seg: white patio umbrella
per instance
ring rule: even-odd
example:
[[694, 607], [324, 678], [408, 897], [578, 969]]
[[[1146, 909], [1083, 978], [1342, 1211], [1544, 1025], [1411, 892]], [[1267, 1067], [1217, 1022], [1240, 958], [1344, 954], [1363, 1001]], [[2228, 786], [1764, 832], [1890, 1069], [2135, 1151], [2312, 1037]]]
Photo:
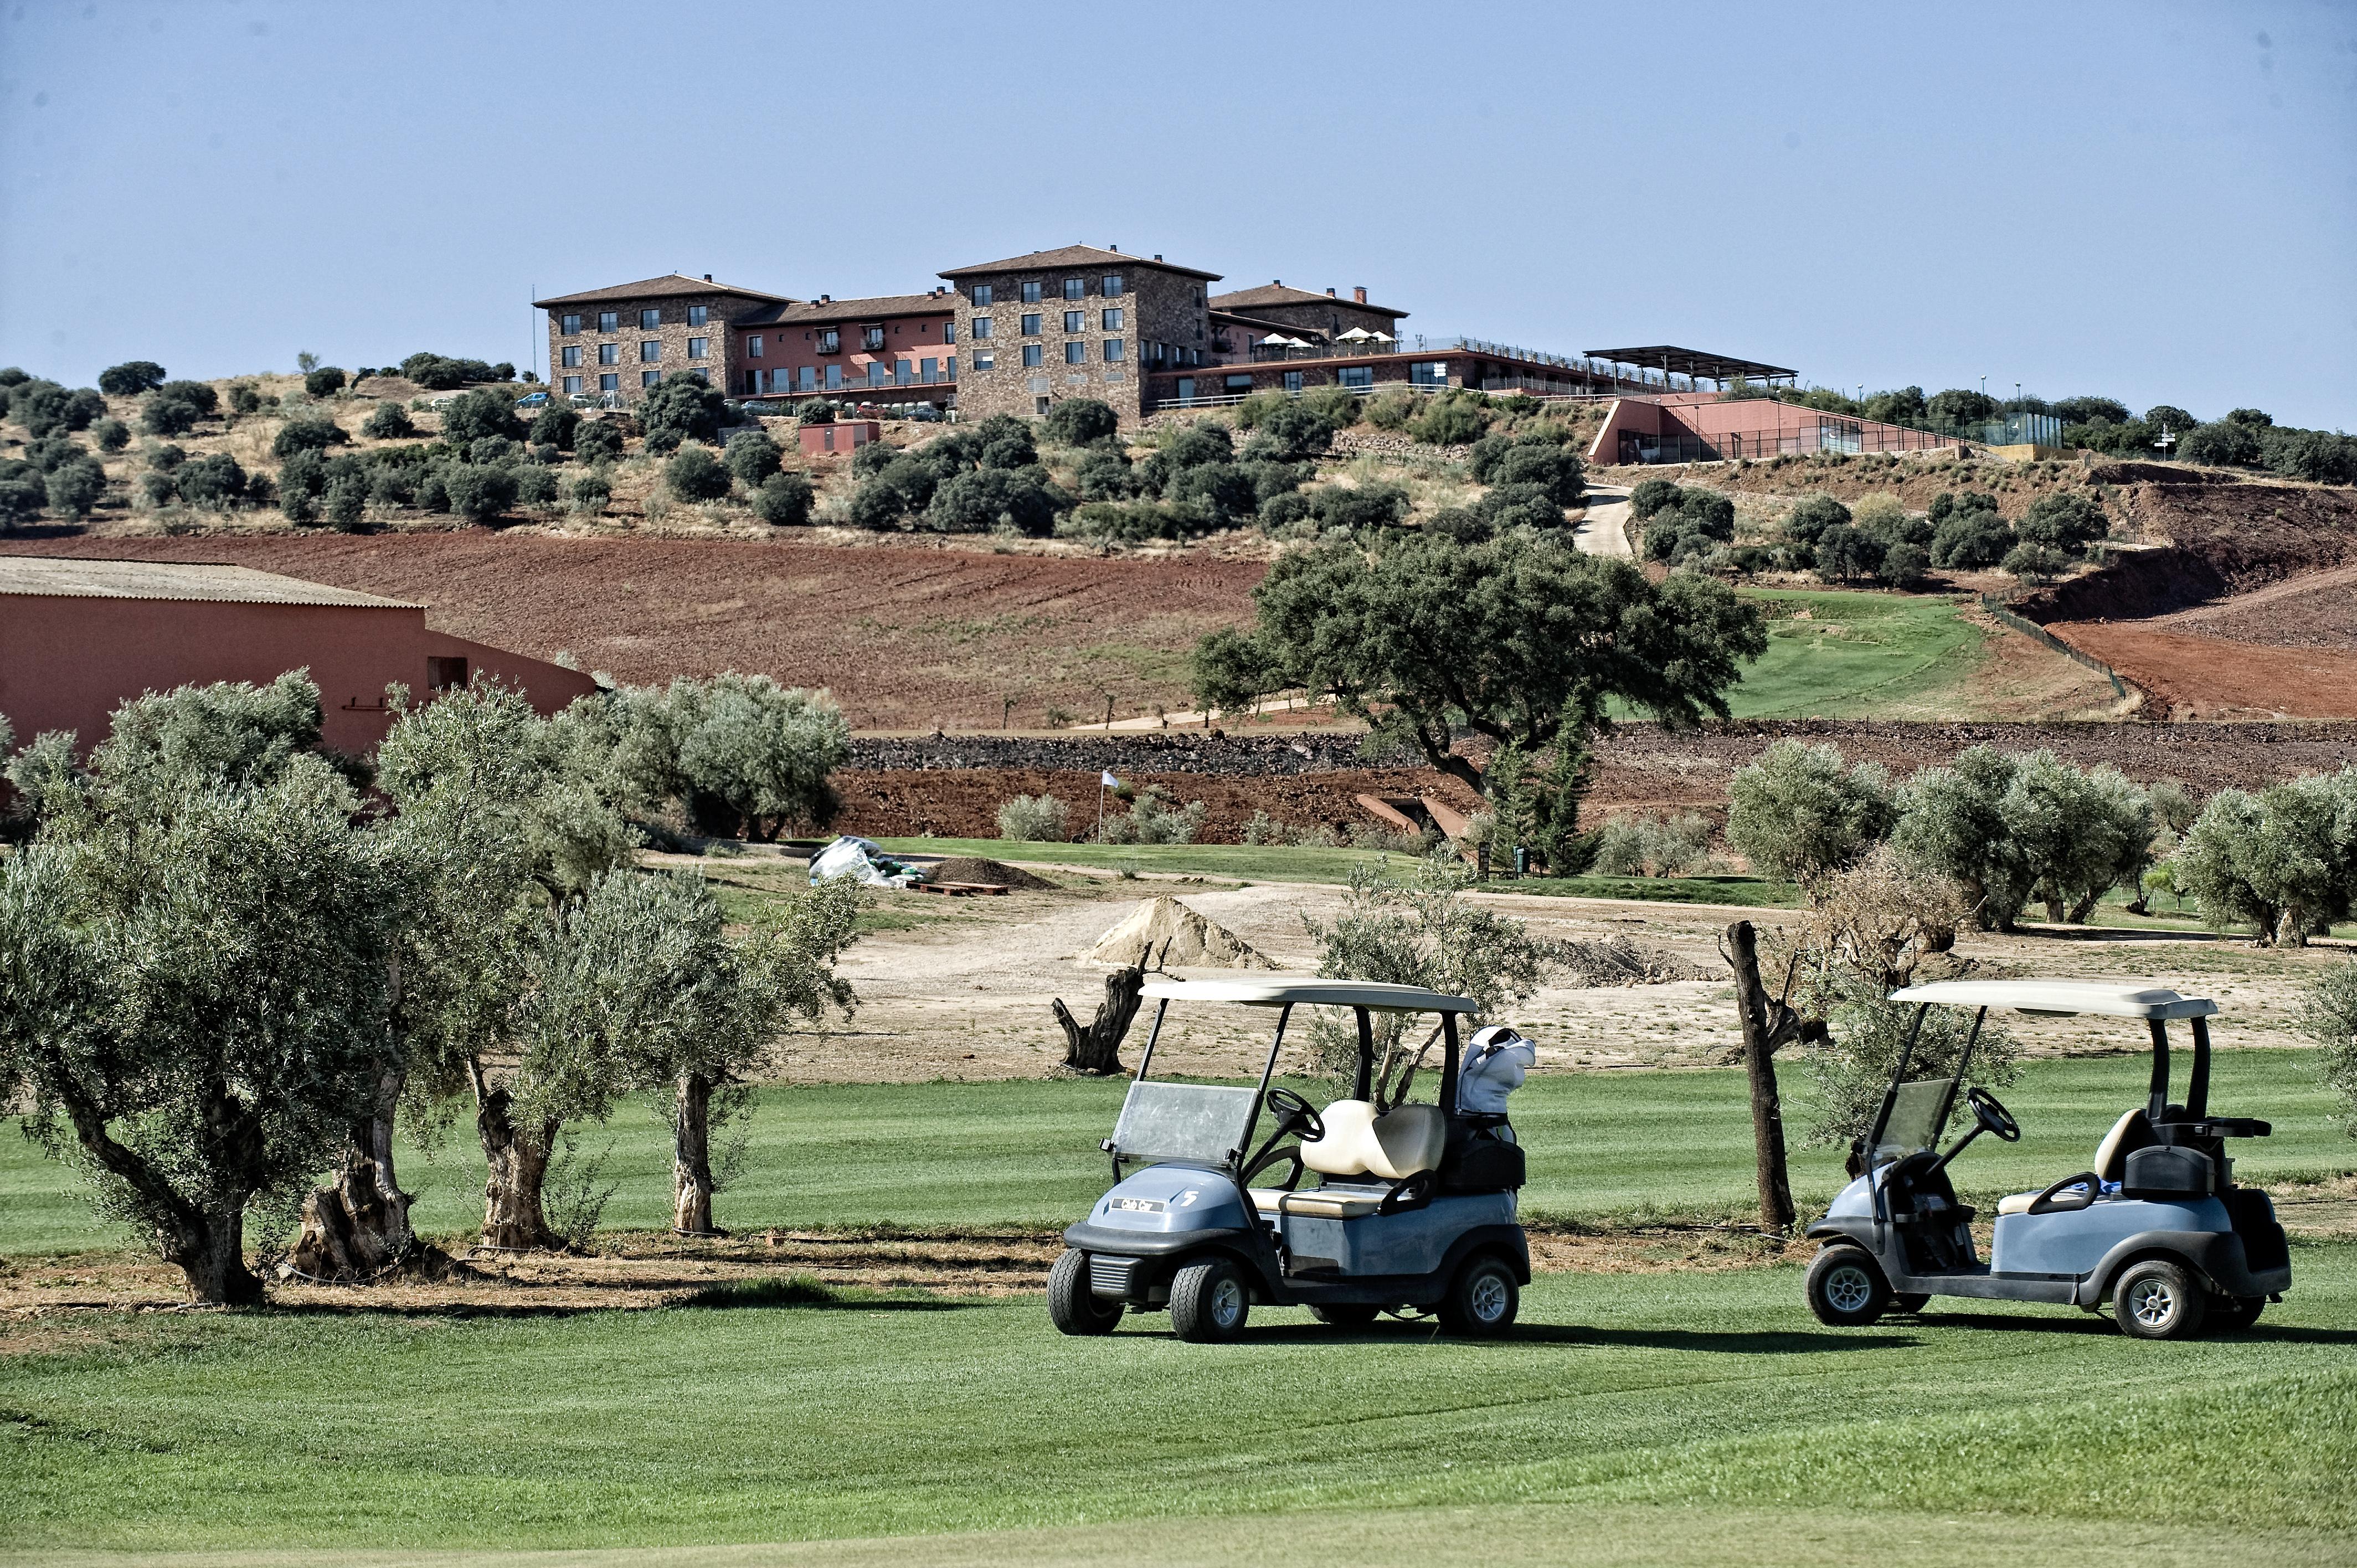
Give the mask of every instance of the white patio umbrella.
[[1361, 328], [1353, 328], [1338, 335], [1335, 340], [1339, 342], [1361, 342], [1371, 340], [1376, 336]]
[[1386, 343], [1396, 342], [1396, 338], [1379, 330], [1367, 333], [1369, 340]]

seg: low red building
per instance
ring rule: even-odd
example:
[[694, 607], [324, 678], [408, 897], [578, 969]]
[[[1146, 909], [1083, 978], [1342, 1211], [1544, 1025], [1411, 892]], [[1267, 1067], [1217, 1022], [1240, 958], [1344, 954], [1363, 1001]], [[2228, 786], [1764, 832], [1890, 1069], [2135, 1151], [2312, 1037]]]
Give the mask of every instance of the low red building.
[[371, 751], [391, 724], [385, 688], [399, 683], [418, 696], [487, 674], [518, 686], [544, 715], [597, 689], [587, 674], [432, 629], [425, 625], [425, 607], [232, 565], [0, 554], [0, 707], [22, 745], [42, 732], [72, 731], [84, 749], [105, 736], [115, 707], [145, 693], [222, 681], [267, 682], [290, 670], [307, 670], [321, 692], [326, 745], [351, 755]]
[[881, 430], [879, 422], [856, 420], [800, 425], [798, 429], [799, 448], [806, 456], [848, 452], [880, 439]]
[[824, 295], [813, 302], [783, 302], [739, 318], [732, 325], [739, 378], [733, 390], [746, 398], [806, 398], [825, 396], [867, 402], [947, 403], [959, 378], [954, 296], [945, 288], [922, 294], [837, 301]]

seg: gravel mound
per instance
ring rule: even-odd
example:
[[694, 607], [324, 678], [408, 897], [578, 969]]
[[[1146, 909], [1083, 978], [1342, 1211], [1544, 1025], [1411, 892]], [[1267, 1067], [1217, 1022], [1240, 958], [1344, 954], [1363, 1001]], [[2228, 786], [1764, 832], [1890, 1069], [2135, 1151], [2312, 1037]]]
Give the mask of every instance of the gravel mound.
[[1161, 965], [1273, 970], [1276, 966], [1240, 939], [1175, 899], [1165, 896], [1142, 902], [1130, 917], [1104, 934], [1082, 958], [1088, 961], [1124, 967], [1151, 962]]
[[1056, 884], [1026, 870], [986, 858], [963, 856], [945, 859], [929, 872], [928, 880], [935, 882], [966, 883], [1026, 890], [1053, 889]]
[[1562, 944], [1563, 970], [1559, 978], [1564, 983], [1583, 987], [1663, 983], [1682, 981], [1725, 978], [1720, 974], [1699, 969], [1664, 949], [1640, 944], [1624, 936], [1617, 935], [1600, 942], [1569, 941]]

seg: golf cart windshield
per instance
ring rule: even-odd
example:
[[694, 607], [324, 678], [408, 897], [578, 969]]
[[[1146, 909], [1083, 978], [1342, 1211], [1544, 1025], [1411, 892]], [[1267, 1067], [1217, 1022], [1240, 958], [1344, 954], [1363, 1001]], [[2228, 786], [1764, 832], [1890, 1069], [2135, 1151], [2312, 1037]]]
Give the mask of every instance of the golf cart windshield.
[[1187, 1161], [1219, 1165], [1244, 1144], [1260, 1093], [1252, 1088], [1138, 1080], [1131, 1084], [1111, 1141], [1113, 1152], [1123, 1158], [1154, 1161]]
[[1901, 1083], [1893, 1091], [1891, 1107], [1881, 1135], [1873, 1152], [1872, 1163], [1877, 1165], [1934, 1148], [1946, 1122], [1955, 1080], [1945, 1077]]

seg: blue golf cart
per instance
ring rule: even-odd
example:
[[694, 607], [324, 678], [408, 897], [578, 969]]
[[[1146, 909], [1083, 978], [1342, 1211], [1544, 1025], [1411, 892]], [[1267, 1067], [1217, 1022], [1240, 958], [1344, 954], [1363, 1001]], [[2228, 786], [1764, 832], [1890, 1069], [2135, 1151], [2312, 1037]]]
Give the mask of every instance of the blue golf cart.
[[[2212, 1001], [2168, 990], [2056, 980], [1932, 983], [1893, 992], [1891, 999], [1918, 1004], [1899, 1064], [1869, 1133], [1853, 1148], [1852, 1181], [1805, 1234], [1824, 1243], [1806, 1277], [1807, 1302], [1821, 1322], [1840, 1327], [1870, 1325], [1889, 1310], [1919, 1311], [1934, 1295], [2073, 1305], [2092, 1313], [2110, 1302], [2121, 1330], [2138, 1338], [2183, 1338], [2212, 1327], [2247, 1327], [2290, 1283], [2287, 1245], [2266, 1192], [2234, 1183], [2227, 1140], [2269, 1135], [2268, 1122], [2209, 1114]], [[1959, 1202], [1948, 1167], [1984, 1132], [2009, 1143], [2020, 1137], [2015, 1119], [1983, 1088], [1964, 1091], [1975, 1124], [1943, 1154], [1937, 1147], [1953, 1114], [1986, 1018], [1992, 1007], [2039, 1016], [2095, 1015], [2145, 1021], [2153, 1054], [2147, 1102], [2126, 1111], [2101, 1140], [2087, 1168], [2000, 1201], [1986, 1263], [1975, 1257], [1972, 1208]], [[1977, 1010], [1952, 1074], [1910, 1079], [1926, 1014], [1935, 1004]], [[2193, 1058], [2182, 1104], [2170, 1101], [2170, 1022], [2190, 1024]]]
[[[1478, 1008], [1472, 1000], [1411, 986], [1324, 979], [1184, 980], [1156, 977], [1143, 992], [1157, 1003], [1146, 1045], [1106, 1151], [1115, 1183], [1074, 1226], [1049, 1280], [1050, 1318], [1067, 1335], [1107, 1335], [1127, 1312], [1167, 1310], [1180, 1339], [1210, 1343], [1235, 1338], [1254, 1305], [1307, 1306], [1326, 1324], [1363, 1327], [1381, 1313], [1435, 1314], [1450, 1332], [1493, 1336], [1511, 1326], [1530, 1273], [1527, 1241], [1516, 1216], [1525, 1162], [1502, 1110], [1478, 1112], [1460, 1107], [1460, 1023]], [[1155, 1055], [1172, 1002], [1232, 1004], [1275, 1012], [1275, 1030], [1257, 1086], [1152, 1080]], [[1354, 1093], [1319, 1109], [1271, 1080], [1295, 1007], [1349, 1008], [1356, 1025]], [[1411, 1100], [1417, 1077], [1436, 1044], [1441, 1058], [1427, 1100]], [[1413, 1015], [1434, 1015], [1430, 1035], [1412, 1052]], [[1502, 1108], [1502, 1091], [1480, 1099]]]

